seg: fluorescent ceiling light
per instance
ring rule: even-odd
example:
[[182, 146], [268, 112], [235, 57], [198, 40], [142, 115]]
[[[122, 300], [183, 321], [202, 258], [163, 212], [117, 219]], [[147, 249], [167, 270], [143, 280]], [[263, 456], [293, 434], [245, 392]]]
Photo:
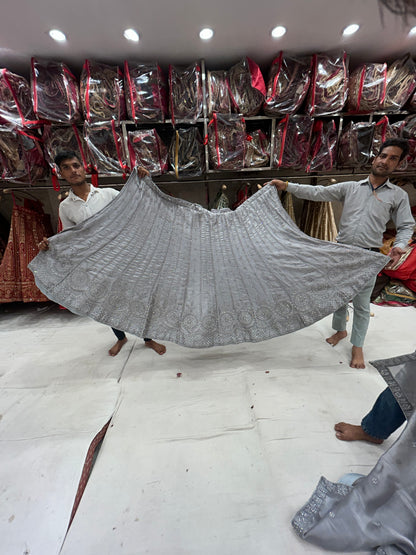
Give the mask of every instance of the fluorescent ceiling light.
[[199, 34], [200, 38], [204, 40], [208, 40], [212, 38], [214, 34], [214, 32], [212, 29], [208, 28], [205, 28], [201, 30]]
[[411, 28], [408, 34], [410, 36], [415, 36], [416, 34], [416, 26], [412, 28]]
[[283, 26], [277, 26], [271, 30], [271, 36], [274, 38], [279, 38], [283, 36], [286, 32], [287, 31], [285, 27]]
[[123, 34], [126, 39], [131, 41], [138, 42], [139, 40], [139, 34], [133, 29], [126, 29]]
[[357, 24], [352, 24], [348, 26], [343, 30], [343, 36], [349, 36], [355, 33], [359, 30], [360, 26]]
[[57, 29], [53, 29], [49, 31], [49, 36], [56, 41], [63, 42], [67, 40], [66, 37], [66, 35], [61, 31]]

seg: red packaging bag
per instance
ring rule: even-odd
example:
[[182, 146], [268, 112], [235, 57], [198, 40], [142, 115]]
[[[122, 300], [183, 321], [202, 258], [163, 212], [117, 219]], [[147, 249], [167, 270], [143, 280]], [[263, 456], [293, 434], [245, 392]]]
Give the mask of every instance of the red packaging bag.
[[310, 141], [313, 123], [313, 120], [307, 116], [296, 115], [292, 116], [287, 115], [278, 123], [276, 127], [273, 151], [273, 167], [284, 168], [304, 169], [307, 163], [308, 156], [310, 145]]
[[201, 70], [199, 65], [197, 62], [185, 68], [180, 68], [169, 64], [169, 107], [173, 125], [177, 122], [184, 122], [195, 123], [202, 113], [203, 107], [203, 99]]
[[245, 151], [246, 143], [246, 128], [244, 120], [241, 116], [235, 115], [223, 115], [214, 113], [208, 127], [208, 143], [211, 167], [218, 170], [240, 170], [244, 168]]
[[309, 152], [309, 161], [306, 168], [306, 172], [317, 171], [331, 171], [335, 163], [336, 157], [337, 137], [338, 135], [335, 122], [334, 120], [315, 120], [313, 126], [311, 140], [311, 144]]
[[128, 133], [128, 144], [130, 160], [130, 167], [142, 166], [146, 169], [153, 175], [160, 175], [168, 171], [168, 155], [167, 148], [163, 142], [155, 129], [146, 129], [148, 130], [133, 131]]
[[306, 96], [310, 85], [312, 69], [312, 57], [294, 58], [296, 57], [283, 56], [283, 52], [280, 52], [279, 56], [273, 61], [270, 69], [266, 97], [263, 107], [265, 114], [269, 116], [282, 116], [286, 114], [293, 114], [298, 111]]
[[347, 104], [349, 113], [369, 113], [380, 110], [386, 96], [387, 76], [387, 63], [380, 64], [363, 64], [351, 73], [349, 80], [348, 96], [348, 100]]
[[81, 119], [81, 105], [78, 84], [76, 78], [65, 64], [57, 62], [44, 60], [31, 59], [31, 79], [32, 97], [35, 114], [40, 119], [58, 123], [75, 123]]
[[266, 88], [263, 76], [258, 65], [247, 56], [238, 63], [231, 67], [227, 74], [230, 87], [230, 94], [233, 107], [233, 111], [246, 116], [252, 116], [258, 114], [260, 111], [266, 96]]
[[130, 119], [135, 122], [164, 122], [167, 112], [166, 83], [161, 68], [155, 63], [142, 63], [130, 62], [124, 61], [124, 68], [125, 92], [127, 110], [127, 114]]
[[122, 72], [118, 66], [111, 66], [95, 62], [90, 60], [86, 60], [83, 66], [80, 81], [80, 92], [84, 118], [89, 123], [102, 123], [114, 120], [119, 124], [125, 117], [125, 104]]
[[122, 134], [120, 129], [113, 120], [109, 123], [105, 123], [97, 125], [89, 125], [86, 121], [84, 124], [84, 138], [88, 147], [92, 170], [104, 176], [120, 175], [121, 174], [125, 175], [128, 171], [127, 158], [124, 147]]
[[330, 56], [322, 54], [315, 54], [313, 57], [313, 67], [311, 83], [307, 100], [307, 113], [311, 116], [317, 116], [334, 114], [342, 110], [347, 99], [348, 87], [348, 62], [346, 53], [344, 52], [338, 55]]
[[6, 123], [19, 127], [25, 127], [36, 126], [42, 123], [36, 118], [33, 107], [30, 88], [29, 84], [25, 78], [15, 74], [4, 68], [0, 70], [0, 118]]
[[20, 183], [33, 183], [42, 179], [47, 175], [47, 164], [44, 158], [42, 146], [42, 140], [36, 131], [31, 131], [1, 126], [0, 129], [0, 158], [2, 169], [1, 179], [8, 181]]

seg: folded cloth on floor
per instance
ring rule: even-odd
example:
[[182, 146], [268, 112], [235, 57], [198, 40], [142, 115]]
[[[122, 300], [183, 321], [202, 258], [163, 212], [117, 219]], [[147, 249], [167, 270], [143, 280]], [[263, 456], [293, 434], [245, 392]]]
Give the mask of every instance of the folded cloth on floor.
[[49, 298], [76, 313], [142, 337], [152, 337], [190, 347], [203, 347], [264, 340], [291, 332], [310, 325], [348, 302], [389, 261], [388, 257], [363, 249], [323, 241], [306, 236], [297, 228], [280, 203], [276, 189], [266, 185], [234, 211], [210, 211], [197, 205], [162, 193], [149, 177], [140, 180], [135, 169], [120, 194], [102, 210], [82, 223], [51, 238], [49, 250], [40, 253], [30, 265], [38, 286]]

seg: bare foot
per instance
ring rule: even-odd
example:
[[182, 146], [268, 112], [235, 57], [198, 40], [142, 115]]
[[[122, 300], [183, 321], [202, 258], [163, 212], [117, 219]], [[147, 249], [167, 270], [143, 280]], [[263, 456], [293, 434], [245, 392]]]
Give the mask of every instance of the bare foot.
[[330, 337], [326, 339], [326, 343], [327, 342], [333, 346], [337, 345], [339, 342], [347, 336], [347, 331], [338, 331]]
[[365, 365], [363, 351], [362, 347], [358, 347], [354, 346], [352, 348], [352, 356], [350, 364], [350, 367], [355, 368], [361, 369], [365, 368]]
[[118, 340], [108, 352], [109, 355], [111, 356], [115, 356], [119, 353], [123, 346], [127, 341], [127, 337], [126, 337], [121, 340]]
[[351, 441], [360, 440], [367, 441], [372, 443], [379, 444], [383, 443], [383, 440], [375, 438], [369, 435], [365, 432], [361, 426], [341, 422], [334, 425], [335, 434], [337, 438], [343, 441]]
[[157, 354], [162, 355], [166, 352], [166, 348], [163, 344], [157, 343], [157, 342], [153, 340], [148, 340], [150, 341], [145, 341], [146, 348], [147, 347], [153, 349]]

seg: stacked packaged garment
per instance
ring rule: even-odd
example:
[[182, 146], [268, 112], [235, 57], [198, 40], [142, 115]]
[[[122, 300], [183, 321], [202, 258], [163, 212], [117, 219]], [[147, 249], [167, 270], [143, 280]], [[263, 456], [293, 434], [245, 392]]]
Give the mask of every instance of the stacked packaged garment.
[[227, 114], [231, 113], [231, 100], [229, 90], [229, 85], [226, 71], [222, 70], [216, 71], [208, 71], [207, 76], [207, 100], [208, 114], [210, 115], [215, 112], [222, 114]]
[[77, 80], [65, 64], [51, 61], [42, 61], [32, 58], [31, 65], [31, 79], [32, 95], [34, 110], [37, 118], [59, 123], [75, 123], [81, 119], [81, 106]]
[[317, 116], [333, 114], [341, 111], [347, 99], [348, 89], [348, 77], [347, 56], [344, 51], [341, 55], [329, 56], [321, 54], [315, 54], [313, 57], [313, 67], [311, 84], [307, 100], [307, 113], [312, 116]]
[[387, 64], [383, 63], [377, 64], [363, 64], [351, 73], [349, 81], [348, 100], [348, 110], [353, 113], [368, 113], [380, 110], [384, 102], [386, 94], [387, 78]]
[[416, 66], [409, 53], [406, 56], [393, 62], [392, 64], [388, 66], [387, 75], [387, 82], [385, 98], [382, 104], [382, 109], [388, 111], [399, 111], [409, 99], [415, 90], [416, 84]]
[[89, 123], [101, 123], [113, 120], [119, 122], [125, 119], [125, 103], [123, 85], [123, 77], [119, 66], [111, 66], [86, 60], [81, 74], [80, 85], [81, 98], [84, 116], [85, 120]]
[[400, 136], [407, 140], [409, 147], [409, 153], [407, 157], [407, 165], [412, 168], [416, 167], [416, 116], [412, 115], [407, 117], [402, 123]]
[[309, 88], [310, 84], [312, 68], [312, 57], [295, 58], [287, 56], [283, 56], [283, 52], [280, 52], [279, 56], [273, 61], [270, 70], [266, 98], [263, 107], [265, 114], [272, 117], [288, 114], [293, 114], [298, 111], [305, 98]]
[[228, 79], [230, 87], [230, 93], [234, 111], [245, 116], [252, 116], [259, 113], [265, 99], [266, 93], [265, 83], [259, 67], [256, 63], [246, 56], [238, 63], [231, 67], [228, 73]]
[[270, 139], [260, 128], [249, 133], [247, 136], [244, 165], [244, 167], [262, 167], [270, 165]]
[[155, 129], [146, 129], [148, 130], [132, 131], [128, 133], [128, 144], [130, 159], [130, 167], [142, 166], [146, 169], [153, 175], [159, 175], [168, 171], [168, 155], [166, 147]]
[[201, 136], [198, 127], [190, 127], [188, 128], [180, 128], [176, 129], [171, 141], [169, 152], [170, 163], [177, 177], [180, 175], [191, 176], [197, 176], [203, 174], [204, 162], [204, 150]]
[[167, 113], [166, 83], [161, 69], [157, 63], [142, 63], [130, 62], [124, 61], [125, 94], [128, 117], [135, 122], [163, 122]]
[[36, 118], [33, 108], [30, 87], [26, 79], [4, 68], [0, 70], [0, 121], [19, 127], [29, 127], [40, 123]]
[[0, 126], [0, 147], [1, 179], [16, 182], [29, 183], [33, 183], [43, 178], [47, 175], [47, 164], [44, 158], [42, 147], [41, 145], [42, 141], [39, 135], [34, 130], [33, 132], [21, 130], [17, 128], [13, 129], [9, 127]]
[[93, 169], [100, 174], [105, 175], [117, 175], [124, 174], [129, 170], [126, 162], [127, 158], [123, 144], [123, 140], [120, 128], [113, 122], [92, 126], [85, 122], [84, 125], [84, 137], [88, 147]]
[[366, 122], [350, 122], [343, 130], [338, 145], [337, 162], [339, 167], [359, 168], [366, 165], [372, 153], [372, 143], [375, 124]]
[[88, 149], [84, 140], [82, 128], [78, 128], [74, 123], [70, 126], [58, 126], [49, 124], [44, 126], [43, 137], [45, 159], [51, 168], [53, 184], [55, 189], [59, 190], [58, 176], [60, 176], [59, 167], [55, 164], [54, 159], [59, 152], [66, 151], [74, 151], [83, 164], [85, 171], [89, 171], [89, 165]]
[[246, 145], [246, 129], [244, 120], [241, 116], [235, 115], [222, 115], [214, 113], [211, 121], [208, 127], [208, 142], [211, 167], [218, 170], [240, 170], [244, 168], [245, 153]]
[[373, 135], [371, 153], [371, 157], [375, 157], [379, 153], [381, 145], [388, 139], [397, 138], [397, 134], [394, 129], [390, 124], [387, 116], [383, 116], [374, 126], [374, 131]]
[[171, 65], [169, 67], [169, 103], [170, 113], [174, 125], [176, 121], [195, 123], [202, 113], [203, 101], [201, 70], [198, 63], [194, 63], [186, 68], [181, 68]]
[[307, 163], [310, 146], [310, 139], [313, 125], [313, 121], [310, 117], [297, 115], [293, 116], [287, 115], [277, 124], [275, 134], [273, 153], [273, 166], [280, 168], [304, 169]]
[[309, 161], [306, 167], [306, 171], [331, 171], [335, 163], [336, 157], [337, 138], [338, 136], [335, 121], [333, 120], [315, 120], [313, 126], [311, 140], [311, 144], [309, 152]]

